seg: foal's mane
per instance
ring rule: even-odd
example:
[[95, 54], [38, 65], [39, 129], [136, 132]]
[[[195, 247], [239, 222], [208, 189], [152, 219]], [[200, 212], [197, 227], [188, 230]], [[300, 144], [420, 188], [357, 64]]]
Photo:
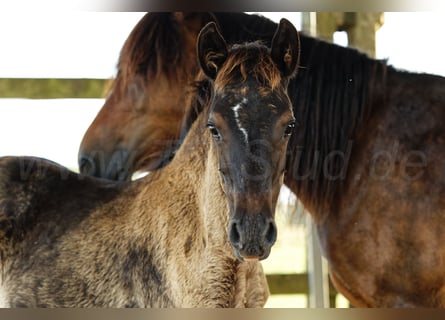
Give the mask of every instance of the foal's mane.
[[[288, 89], [293, 105], [294, 113], [301, 126], [297, 127], [289, 142], [288, 153], [286, 183], [311, 207], [316, 218], [320, 218], [329, 212], [330, 207], [335, 205], [335, 199], [344, 184], [345, 176], [341, 176], [337, 179], [333, 178], [336, 173], [340, 174], [344, 164], [340, 157], [333, 157], [334, 161], [329, 161], [327, 168], [332, 177], [326, 176], [323, 166], [328, 156], [334, 152], [346, 154], [348, 147], [361, 128], [368, 120], [373, 107], [380, 105], [379, 101], [384, 100], [384, 88], [386, 80], [387, 67], [386, 62], [372, 59], [357, 50], [332, 44], [307, 36], [301, 35], [301, 56], [299, 73], [291, 83]], [[308, 172], [312, 172], [307, 177], [303, 178]]]
[[173, 13], [155, 13], [147, 13], [136, 25], [125, 42], [120, 54], [117, 67], [118, 73], [116, 79], [111, 86], [111, 90], [117, 94], [125, 94], [125, 90], [135, 79], [145, 81], [151, 76], [162, 73], [170, 77], [175, 77], [179, 76], [182, 69], [177, 67], [183, 65], [183, 49], [186, 41], [180, 31], [180, 26]]
[[186, 107], [186, 111], [184, 116], [180, 134], [179, 140], [177, 144], [177, 149], [181, 145], [195, 120], [196, 120], [202, 111], [209, 105], [213, 95], [213, 89], [211, 81], [207, 78], [200, 72], [195, 81], [192, 85], [190, 91], [191, 98], [190, 102]]

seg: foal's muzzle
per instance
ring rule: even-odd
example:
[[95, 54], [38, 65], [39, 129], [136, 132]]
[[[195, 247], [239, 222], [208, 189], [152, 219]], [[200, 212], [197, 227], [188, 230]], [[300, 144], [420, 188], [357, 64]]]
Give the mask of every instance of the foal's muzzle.
[[265, 259], [269, 256], [272, 245], [275, 243], [277, 236], [277, 230], [274, 220], [269, 215], [263, 214], [244, 214], [239, 218], [232, 219], [229, 223], [229, 238], [237, 258], [241, 260], [248, 259], [257, 259], [261, 260]]

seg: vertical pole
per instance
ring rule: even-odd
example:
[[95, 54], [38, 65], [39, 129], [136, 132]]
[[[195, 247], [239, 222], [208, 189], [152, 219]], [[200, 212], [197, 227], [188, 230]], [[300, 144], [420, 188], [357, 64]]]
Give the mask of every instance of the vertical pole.
[[329, 282], [328, 267], [326, 259], [322, 255], [316, 228], [309, 214], [306, 215], [307, 245], [308, 282], [309, 284], [309, 307], [314, 308], [329, 308], [330, 304], [329, 297]]
[[362, 13], [348, 13], [348, 15], [353, 17], [353, 22], [350, 27], [346, 29], [348, 36], [348, 40], [349, 46], [357, 48], [362, 51], [366, 53], [371, 57], [375, 57], [376, 46], [375, 39], [376, 31], [383, 25], [384, 19], [384, 15], [382, 12], [366, 13]]
[[314, 36], [316, 35], [316, 19], [317, 15], [316, 12], [303, 12], [302, 15], [302, 31], [309, 35]]

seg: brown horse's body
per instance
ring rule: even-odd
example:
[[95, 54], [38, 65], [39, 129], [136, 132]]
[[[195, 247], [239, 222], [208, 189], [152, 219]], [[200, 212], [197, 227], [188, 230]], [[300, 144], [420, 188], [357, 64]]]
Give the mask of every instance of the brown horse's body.
[[388, 73], [385, 91], [385, 103], [376, 106], [366, 125], [361, 128], [349, 151], [349, 166], [342, 190], [330, 207], [329, 212], [321, 212], [326, 218], [318, 223], [318, 231], [325, 254], [330, 264], [331, 278], [342, 293], [356, 306], [372, 306], [389, 307], [414, 306], [445, 307], [445, 235], [444, 231], [445, 220], [445, 79], [440, 77], [393, 72]]
[[[303, 35], [301, 39], [302, 60], [299, 73], [289, 86], [295, 114], [299, 122], [298, 130], [289, 141], [285, 183], [299, 198], [316, 222], [324, 253], [329, 262], [331, 277], [337, 287], [354, 305], [374, 307], [411, 306], [444, 307], [445, 257], [443, 229], [445, 212], [445, 106], [445, 81], [443, 77], [398, 71], [382, 62], [371, 59], [353, 50], [326, 43]], [[256, 38], [269, 42], [276, 24], [264, 18], [245, 14], [215, 13], [224, 35], [247, 39]], [[83, 138], [97, 149], [116, 150], [114, 139], [99, 140], [90, 135]], [[147, 132], [158, 129], [156, 124], [145, 122]], [[128, 152], [145, 153], [144, 148], [130, 148]], [[147, 88], [156, 82], [154, 78], [146, 83]], [[175, 82], [179, 88], [184, 88], [184, 82]], [[104, 129], [114, 122], [100, 124]], [[82, 152], [89, 154], [87, 148], [81, 148]], [[175, 68], [183, 69], [178, 63]], [[175, 120], [182, 122], [182, 116]]]
[[[198, 79], [213, 88], [211, 96], [200, 97], [193, 94], [188, 97], [190, 109], [197, 103], [202, 110], [171, 163], [146, 177], [131, 183], [116, 183], [73, 173], [58, 165], [42, 159], [21, 157], [0, 157], [0, 253], [2, 297], [6, 306], [49, 307], [262, 307], [268, 298], [268, 286], [259, 260], [267, 258], [276, 239], [274, 211], [283, 179], [287, 144], [295, 121], [287, 91], [288, 79], [295, 74], [298, 57], [298, 33], [288, 21], [283, 20], [277, 29], [271, 49], [256, 42], [229, 47], [213, 23], [207, 24], [198, 37], [200, 63], [206, 78]], [[256, 155], [259, 151], [269, 155], [259, 161]], [[232, 168], [227, 164], [234, 159], [238, 165]], [[260, 131], [251, 119], [262, 124]]]

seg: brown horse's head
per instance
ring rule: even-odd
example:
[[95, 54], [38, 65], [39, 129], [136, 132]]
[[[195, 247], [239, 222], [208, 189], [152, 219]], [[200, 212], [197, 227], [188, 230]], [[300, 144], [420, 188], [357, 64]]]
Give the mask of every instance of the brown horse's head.
[[230, 210], [229, 225], [229, 238], [238, 259], [264, 259], [269, 255], [271, 247], [276, 239], [276, 227], [274, 221], [275, 206], [283, 181], [287, 143], [295, 123], [291, 103], [287, 93], [288, 79], [295, 74], [299, 56], [299, 44], [298, 33], [291, 23], [284, 19], [280, 23], [273, 39], [271, 50], [257, 42], [229, 47], [212, 21], [201, 32], [198, 39], [198, 56], [201, 67], [208, 78], [213, 79], [213, 95], [208, 118], [208, 126], [212, 136], [220, 173], [222, 187], [227, 197]]
[[167, 160], [178, 138], [184, 112], [185, 99], [189, 82], [194, 79], [198, 69], [196, 54], [196, 40], [199, 32], [206, 23], [214, 20], [212, 15], [205, 13], [186, 14], [182, 13], [150, 13], [143, 17], [131, 32], [122, 49], [118, 64], [118, 73], [103, 107], [85, 134], [81, 143], [78, 156], [80, 173], [116, 180], [127, 180], [135, 170], [154, 170]]

